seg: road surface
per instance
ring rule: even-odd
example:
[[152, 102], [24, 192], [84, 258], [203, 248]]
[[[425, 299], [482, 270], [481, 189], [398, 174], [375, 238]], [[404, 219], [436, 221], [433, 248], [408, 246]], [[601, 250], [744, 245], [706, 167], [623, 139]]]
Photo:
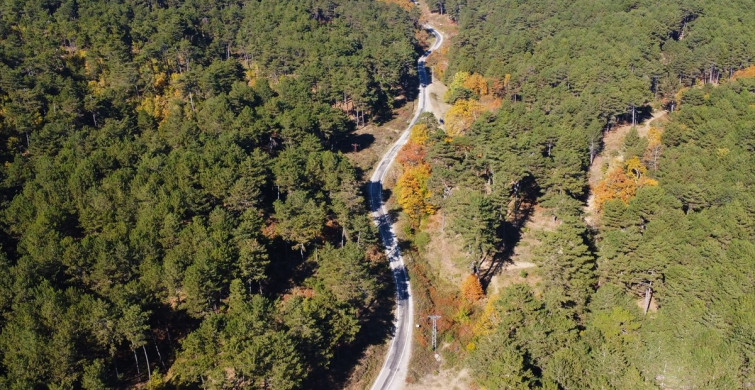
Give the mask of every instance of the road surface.
[[394, 320], [394, 335], [384, 363], [378, 376], [371, 390], [395, 390], [404, 388], [411, 352], [413, 323], [413, 305], [408, 275], [398, 246], [394, 227], [387, 210], [382, 200], [382, 183], [389, 169], [400, 149], [407, 143], [411, 129], [425, 110], [427, 98], [426, 86], [433, 82], [425, 69], [425, 62], [429, 54], [441, 46], [443, 39], [442, 35], [430, 26], [424, 27], [436, 37], [435, 41], [431, 48], [418, 60], [418, 73], [420, 86], [415, 113], [410, 123], [393, 146], [387, 152], [378, 163], [373, 173], [369, 187], [370, 206], [374, 220], [377, 226], [386, 250], [386, 254], [392, 271], [397, 292], [397, 305]]

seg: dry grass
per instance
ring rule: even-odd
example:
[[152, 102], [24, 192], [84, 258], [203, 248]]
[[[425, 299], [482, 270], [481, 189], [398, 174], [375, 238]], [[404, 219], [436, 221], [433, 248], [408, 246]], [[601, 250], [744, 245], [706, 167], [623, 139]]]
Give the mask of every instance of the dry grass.
[[407, 384], [405, 387], [406, 390], [462, 390], [474, 388], [472, 384], [472, 379], [467, 369], [458, 370], [450, 369], [443, 369], [435, 373], [423, 377], [417, 383], [411, 384]]
[[[435, 77], [433, 77], [433, 82], [427, 87], [428, 95], [428, 106], [426, 110], [433, 113], [434, 116], [439, 120], [444, 118], [451, 106], [442, 99], [444, 97], [448, 88], [439, 80]], [[440, 126], [444, 129], [444, 124]]]
[[370, 136], [374, 138], [368, 147], [362, 149], [358, 149], [357, 152], [349, 151], [346, 155], [350, 162], [363, 173], [362, 179], [365, 180], [369, 177], [375, 165], [382, 156], [406, 128], [412, 116], [414, 109], [414, 103], [411, 102], [395, 111], [394, 119], [380, 126], [372, 124], [360, 128], [353, 132], [353, 137], [368, 137]]
[[[429, 265], [439, 274], [452, 285], [460, 286], [462, 279], [469, 273], [468, 269], [458, 266], [464, 261], [459, 261], [466, 257], [457, 243], [461, 240], [454, 238], [443, 226], [443, 210], [441, 210], [429, 217], [423, 230], [430, 235], [430, 243], [428, 244], [426, 256]], [[450, 223], [446, 220], [446, 224]]]
[[457, 24], [450, 20], [447, 15], [442, 15], [435, 13], [431, 13], [427, 1], [420, 1], [420, 8], [422, 12], [420, 19], [420, 24], [432, 24], [437, 29], [443, 33], [446, 40], [441, 48], [441, 49], [450, 47], [451, 38], [455, 37], [458, 34], [459, 28]]

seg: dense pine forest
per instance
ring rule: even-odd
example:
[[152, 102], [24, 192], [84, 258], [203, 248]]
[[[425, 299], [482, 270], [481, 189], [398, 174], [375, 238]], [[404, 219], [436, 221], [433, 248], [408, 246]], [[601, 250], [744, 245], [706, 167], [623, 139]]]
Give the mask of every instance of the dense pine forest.
[[[2, 0], [0, 7], [0, 339], [0, 389], [202, 388], [326, 389], [343, 386], [369, 343], [380, 344], [390, 337], [392, 278], [364, 200], [362, 172], [349, 162], [357, 128], [387, 122], [417, 94], [416, 58], [423, 53], [420, 9], [405, 0]], [[421, 364], [467, 369], [476, 387], [487, 389], [742, 389], [755, 387], [755, 42], [755, 18], [752, 1], [546, 0], [436, 0], [425, 4], [454, 23], [450, 49], [429, 56], [434, 77], [448, 85], [446, 117], [422, 116], [397, 160], [396, 183], [389, 204], [401, 209], [402, 247], [407, 250], [418, 324], [429, 314], [441, 314], [439, 361], [427, 344], [429, 326], [416, 329], [413, 373], [422, 372]], [[510, 261], [536, 211], [548, 221], [530, 249], [533, 266], [493, 291], [491, 277]], [[453, 259], [464, 280], [449, 296], [427, 260], [438, 235], [462, 255]], [[628, 129], [616, 149], [608, 151], [604, 136]]]
[[[755, 18], [751, 2], [673, 1], [548, 1], [462, 0], [429, 2], [431, 7], [458, 22], [459, 31], [448, 54], [449, 64], [437, 63], [433, 71], [450, 86], [445, 98], [452, 106], [445, 118], [445, 131], [432, 124], [411, 154], [424, 165], [422, 174], [413, 173], [424, 185], [426, 204], [414, 212], [414, 228], [423, 229], [421, 219], [441, 209], [447, 236], [459, 241], [464, 257], [461, 266], [486, 283], [481, 266], [508, 259], [536, 205], [544, 210], [553, 228], [540, 233], [532, 254], [537, 283], [510, 283], [484, 304], [462, 304], [459, 312], [446, 312], [449, 343], [461, 343], [454, 354], [465, 357], [461, 366], [472, 369], [472, 380], [487, 389], [735, 389], [755, 386], [755, 171], [755, 82], [752, 65], [755, 54]], [[591, 190], [587, 180], [588, 169], [603, 148], [602, 135], [625, 126], [633, 126], [610, 163], [601, 168], [605, 178]], [[639, 124], [665, 109], [668, 119], [639, 136]], [[460, 292], [470, 302], [481, 298], [465, 280]], [[588, 201], [599, 217], [589, 225], [584, 217]]]
[[337, 353], [353, 344], [390, 277], [374, 246], [377, 237], [365, 209], [358, 174], [341, 152], [351, 130], [369, 121], [381, 121], [416, 89], [416, 15], [395, 4], [362, 0], [165, 1], [7, 0], [0, 7], [0, 156], [2, 160], [0, 290], [0, 388], [126, 388], [149, 379], [149, 387], [211, 388], [250, 387], [284, 389], [333, 385], [326, 373]]

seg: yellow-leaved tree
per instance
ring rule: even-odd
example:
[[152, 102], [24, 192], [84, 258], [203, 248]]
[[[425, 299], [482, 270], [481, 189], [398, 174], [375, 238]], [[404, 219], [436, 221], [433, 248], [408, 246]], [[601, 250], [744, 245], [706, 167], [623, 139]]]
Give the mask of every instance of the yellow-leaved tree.
[[449, 90], [452, 90], [464, 87], [464, 85], [466, 81], [470, 76], [471, 75], [467, 72], [459, 72], [455, 73], [452, 81], [449, 86]]
[[662, 130], [652, 127], [648, 131], [647, 140], [648, 138], [648, 144], [647, 149], [645, 155], [645, 159], [648, 163], [654, 170], [658, 170], [658, 163], [661, 155], [663, 151], [663, 144], [661, 138], [662, 134]]
[[410, 134], [409, 142], [415, 144], [424, 146], [428, 140], [429, 134], [429, 130], [426, 124], [420, 123], [412, 127]]
[[412, 166], [406, 166], [396, 185], [397, 201], [409, 218], [411, 226], [418, 227], [422, 217], [435, 211], [434, 207], [429, 203], [431, 195], [427, 187], [427, 183], [430, 176], [430, 166], [425, 162]]
[[446, 133], [451, 137], [453, 137], [464, 134], [484, 111], [484, 107], [476, 100], [468, 100], [460, 99], [455, 102], [448, 111], [445, 117], [446, 127]]
[[497, 296], [490, 296], [481, 314], [475, 323], [473, 329], [474, 336], [477, 337], [489, 334], [493, 332], [498, 324], [499, 320], [498, 315], [497, 300]]

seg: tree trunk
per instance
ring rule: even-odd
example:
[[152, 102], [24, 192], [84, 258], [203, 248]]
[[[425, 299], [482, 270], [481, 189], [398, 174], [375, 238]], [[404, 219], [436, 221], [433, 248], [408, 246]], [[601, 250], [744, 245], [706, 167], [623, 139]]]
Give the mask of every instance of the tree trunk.
[[142, 345], [145, 358], [147, 366], [148, 374], [148, 380], [151, 380], [151, 372], [150, 365], [148, 357], [146, 348], [146, 344]]
[[138, 357], [136, 352], [134, 348], [132, 351], [133, 351], [136, 364], [137, 374], [139, 377], [140, 375], [140, 370], [138, 364]]
[[519, 180], [515, 182], [514, 187], [514, 210], [515, 217], [518, 213], [519, 203], [518, 194], [519, 196], [520, 186], [520, 180]]
[[156, 340], [153, 334], [153, 341], [155, 345], [156, 352], [157, 352], [160, 363], [163, 369], [165, 370], [166, 368], [163, 360]]
[[646, 315], [649, 308], [650, 303], [652, 295], [652, 288], [650, 287], [648, 287], [645, 292], [644, 309], [644, 314]]
[[636, 109], [635, 105], [632, 105], [631, 111], [632, 113], [632, 126], [636, 126]]

